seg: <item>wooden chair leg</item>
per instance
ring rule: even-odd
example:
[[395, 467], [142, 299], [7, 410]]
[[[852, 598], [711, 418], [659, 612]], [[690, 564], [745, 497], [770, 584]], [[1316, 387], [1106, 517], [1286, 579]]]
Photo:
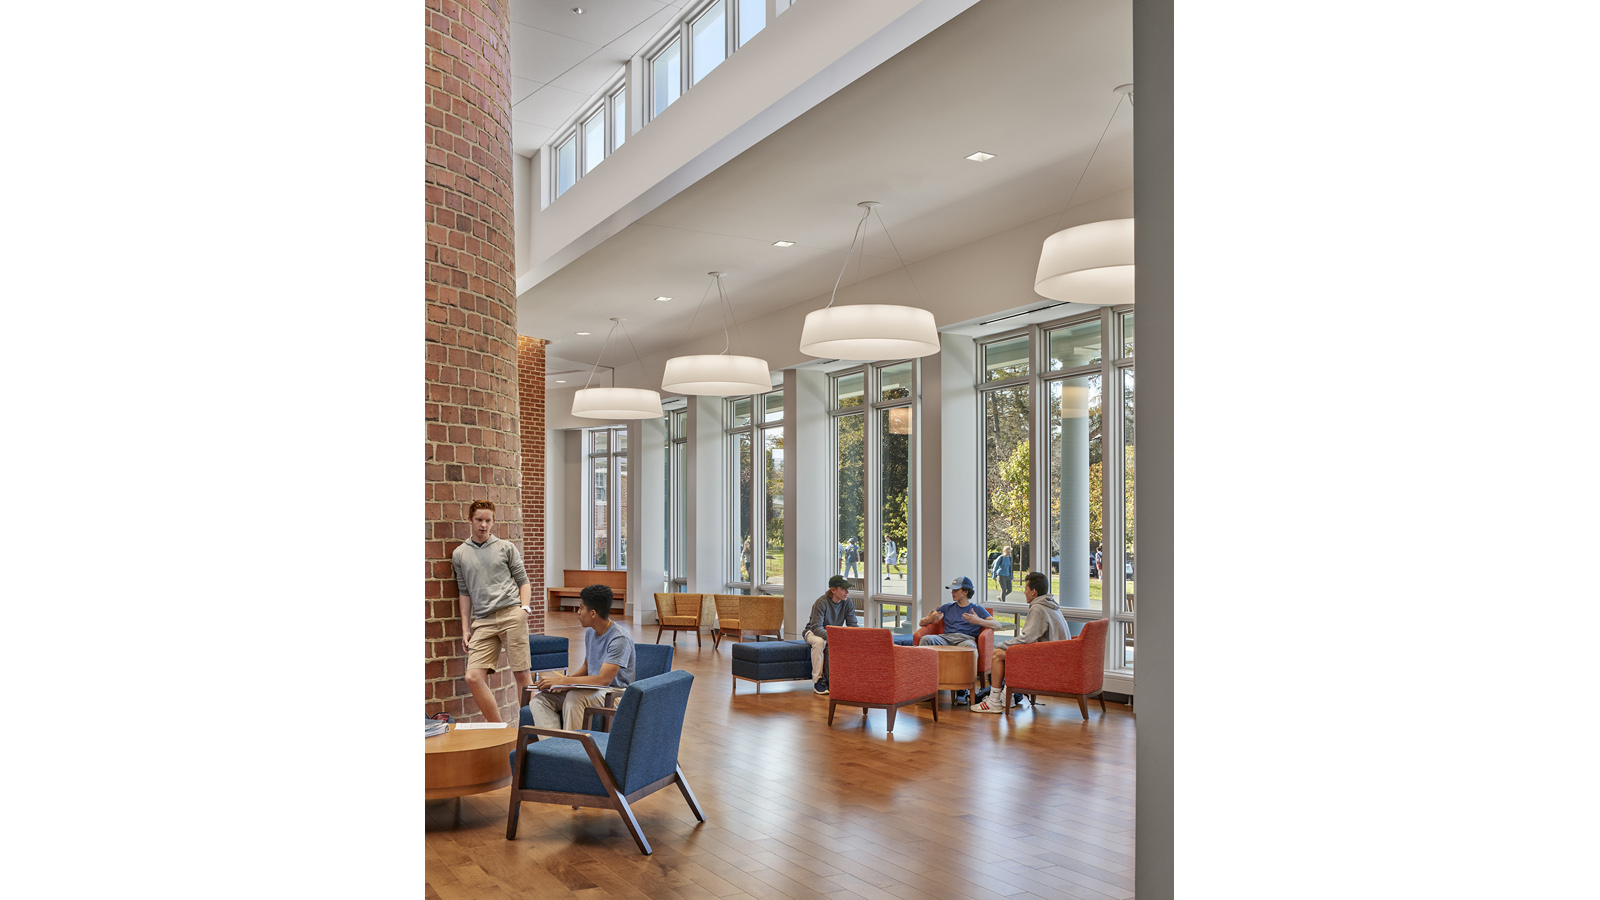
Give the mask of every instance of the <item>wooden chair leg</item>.
[[697, 649], [703, 648], [702, 634], [698, 626], [695, 630], [697, 641]]
[[712, 633], [714, 644], [714, 652], [719, 648], [720, 642], [720, 638], [722, 635], [721, 629], [713, 629]]
[[632, 811], [630, 806], [624, 797], [618, 795], [614, 797], [615, 807], [621, 816], [627, 829], [644, 855], [649, 855], [653, 852], [648, 842], [645, 838]]
[[676, 767], [676, 779], [678, 785], [693, 813], [700, 822], [705, 822], [706, 820], [702, 810], [691, 790], [682, 770], [681, 764]]
[[1080, 712], [1084, 720], [1087, 721], [1088, 717], [1087, 712], [1087, 703], [1083, 694], [1076, 695], [1078, 704], [1080, 708]]
[[520, 801], [514, 791], [511, 796], [507, 822], [506, 840], [514, 840], [517, 834], [520, 808]]
[[831, 727], [833, 723], [835, 710], [837, 705], [836, 701], [830, 699], [828, 713], [828, 723]]
[[930, 703], [933, 713], [933, 719], [937, 724], [939, 709], [938, 696], [937, 691], [932, 699], [931, 697]]
[[662, 635], [663, 630], [664, 626], [658, 624], [658, 633], [654, 643], [659, 644], [659, 640]]
[[891, 706], [886, 710], [887, 714], [887, 726], [886, 733], [892, 733], [898, 708], [899, 707]]
[[1106, 711], [1105, 700], [1104, 701], [1103, 691], [1097, 693], [1097, 697], [1103, 715]]

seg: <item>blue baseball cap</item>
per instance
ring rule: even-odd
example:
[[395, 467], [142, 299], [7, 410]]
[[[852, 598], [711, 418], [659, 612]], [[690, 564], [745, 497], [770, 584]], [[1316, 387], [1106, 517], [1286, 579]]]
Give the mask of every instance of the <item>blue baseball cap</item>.
[[975, 593], [973, 582], [967, 576], [961, 576], [954, 579], [948, 587], [949, 590], [964, 589], [970, 593]]

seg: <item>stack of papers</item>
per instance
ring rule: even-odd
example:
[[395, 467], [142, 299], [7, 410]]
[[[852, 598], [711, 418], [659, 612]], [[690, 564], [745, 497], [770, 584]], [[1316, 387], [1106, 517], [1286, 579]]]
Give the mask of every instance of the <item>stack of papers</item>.
[[470, 722], [466, 723], [457, 723], [456, 730], [493, 729], [500, 729], [510, 727], [508, 723], [501, 722], [497, 723], [489, 722]]

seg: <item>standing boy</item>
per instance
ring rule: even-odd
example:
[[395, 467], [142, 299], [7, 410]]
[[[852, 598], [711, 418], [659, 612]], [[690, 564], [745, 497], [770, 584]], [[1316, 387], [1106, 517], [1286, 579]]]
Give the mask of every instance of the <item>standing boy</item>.
[[531, 598], [531, 587], [518, 549], [510, 542], [494, 537], [495, 509], [493, 502], [477, 499], [469, 508], [471, 537], [453, 550], [451, 561], [458, 589], [464, 648], [467, 655], [466, 683], [479, 710], [490, 723], [503, 721], [487, 680], [503, 649], [517, 685], [519, 699], [532, 681], [529, 646], [526, 608]]

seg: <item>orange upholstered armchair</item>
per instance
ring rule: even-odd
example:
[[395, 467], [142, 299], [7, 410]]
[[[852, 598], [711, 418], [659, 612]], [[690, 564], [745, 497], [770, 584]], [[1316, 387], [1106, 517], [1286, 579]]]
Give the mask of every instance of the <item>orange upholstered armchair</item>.
[[[1083, 718], [1088, 719], [1086, 696], [1098, 696], [1101, 709], [1105, 712], [1103, 693], [1104, 656], [1109, 620], [1103, 619], [1085, 624], [1080, 634], [1071, 640], [1012, 645], [1006, 648], [1004, 676], [1006, 693], [1071, 697], [1076, 698]], [[1009, 696], [1005, 698], [1009, 715]]]
[[718, 628], [713, 632], [714, 650], [720, 643], [720, 637], [736, 633], [742, 643], [745, 633], [754, 633], [759, 641], [760, 635], [782, 636], [784, 596], [780, 595], [765, 595], [761, 596], [714, 594], [718, 617]]
[[[992, 660], [995, 638], [993, 629], [982, 628], [976, 640], [978, 657], [977, 662], [977, 671], [980, 678], [987, 684], [992, 668]], [[943, 634], [945, 630], [942, 616], [932, 624], [920, 627], [913, 633], [912, 646], [918, 645], [925, 634]], [[991, 616], [993, 612], [984, 608]]]
[[869, 709], [879, 708], [887, 710], [887, 730], [892, 733], [897, 708], [929, 700], [935, 723], [938, 719], [938, 660], [935, 651], [923, 648], [895, 646], [889, 629], [830, 627], [827, 634], [829, 682], [829, 725], [837, 705], [860, 706], [865, 717]]
[[658, 592], [654, 594], [658, 617], [658, 633], [654, 643], [658, 643], [663, 630], [674, 630], [673, 644], [679, 631], [693, 631], [697, 639], [697, 647], [701, 645], [700, 627], [703, 595], [698, 593], [662, 593]]

